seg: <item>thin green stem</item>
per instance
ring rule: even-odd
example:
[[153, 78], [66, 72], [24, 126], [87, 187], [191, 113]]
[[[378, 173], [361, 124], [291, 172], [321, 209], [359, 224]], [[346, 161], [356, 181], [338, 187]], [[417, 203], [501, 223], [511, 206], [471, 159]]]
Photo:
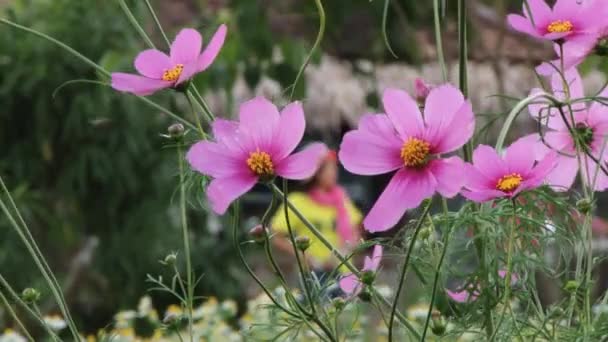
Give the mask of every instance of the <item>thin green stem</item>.
[[315, 0], [315, 4], [319, 15], [319, 28], [317, 36], [312, 48], [309, 53], [306, 57], [304, 62], [300, 68], [292, 85], [290, 86], [292, 87], [290, 95], [290, 99], [293, 99], [298, 83], [304, 72], [311, 60], [314, 54], [320, 45], [323, 38], [325, 32], [326, 20], [326, 16], [324, 8], [321, 0]]
[[67, 303], [64, 297], [60, 286], [29, 230], [15, 203], [1, 176], [0, 178], [0, 185], [3, 191], [6, 195], [13, 210], [16, 214], [21, 224], [19, 225], [11, 214], [4, 201], [0, 199], [0, 207], [19, 236], [26, 247], [32, 258], [49, 286], [58, 306], [66, 321], [73, 337], [76, 338], [80, 335], [69, 311]]
[[440, 15], [439, 6], [439, 0], [433, 0], [434, 18], [434, 24], [436, 45], [438, 62], [441, 68], [442, 76], [443, 80], [447, 82], [448, 78], [447, 69], [443, 49], [441, 29]]
[[13, 320], [17, 325], [18, 326], [20, 331], [24, 334], [29, 341], [34, 342], [36, 342], [35, 341], [23, 324], [10, 304], [2, 291], [0, 291], [0, 299], [4, 305], [7, 311]]
[[416, 225], [414, 228], [414, 232], [409, 245], [406, 255], [405, 260], [400, 272], [399, 281], [396, 289], [396, 293], [394, 297], [390, 317], [389, 315], [388, 337], [388, 341], [391, 342], [393, 341], [393, 331], [394, 321], [395, 315], [399, 301], [401, 292], [405, 281], [410, 260], [413, 251], [415, 246], [420, 229], [426, 219], [431, 207], [432, 200], [428, 200], [427, 204], [425, 205]]
[[189, 93], [183, 93], [186, 98], [188, 103], [191, 110], [191, 114], [194, 118], [200, 135], [202, 139], [206, 139], [207, 136], [202, 126], [199, 116], [196, 112], [191, 98], [191, 94]]
[[440, 273], [445, 257], [447, 253], [449, 243], [452, 230], [450, 226], [445, 234], [443, 245], [443, 249], [439, 260], [437, 264], [434, 280], [433, 284], [432, 293], [425, 323], [423, 330], [422, 336], [420, 341], [425, 341], [425, 339], [427, 332], [432, 313], [432, 310], [436, 296], [437, 291], [440, 278]]
[[148, 36], [143, 28], [139, 23], [130, 9], [124, 0], [118, 0], [121, 7], [125, 15], [131, 24], [136, 30], [140, 36], [150, 48], [156, 49], [156, 47], [152, 41]]
[[155, 12], [149, 0], [144, 0], [149, 11], [155, 23], [168, 47], [170, 47], [171, 44], [165, 33]]
[[191, 258], [188, 224], [186, 210], [185, 171], [183, 149], [181, 140], [177, 145], [177, 152], [179, 168], [180, 186], [180, 216], [183, 236], [184, 252], [186, 263], [186, 286], [187, 288], [186, 303], [188, 314], [188, 328], [191, 342], [194, 342], [193, 329], [193, 307], [194, 293], [193, 274]]
[[42, 322], [44, 322], [44, 328], [49, 335], [53, 341], [60, 342], [61, 342], [61, 340], [44, 320], [44, 318], [39, 308], [36, 303], [32, 303], [31, 306], [37, 317], [39, 317]]
[[386, 47], [391, 54], [394, 58], [398, 58], [392, 47], [387, 33], [388, 11], [390, 3], [390, 0], [385, 0], [383, 9], [382, 22], [382, 36]]
[[[351, 272], [360, 279], [361, 274], [359, 270], [329, 242], [321, 232], [287, 199], [287, 204], [290, 210], [292, 210], [295, 215], [304, 225], [332, 254], [335, 257]], [[416, 329], [401, 312], [397, 311], [396, 316], [399, 320], [411, 333], [416, 339], [419, 339], [421, 335]], [[374, 287], [370, 286], [369, 289], [372, 295], [380, 299], [383, 304], [387, 307], [392, 308], [391, 302], [390, 302], [377, 291]], [[281, 199], [285, 196], [276, 185], [272, 185], [273, 189]]]
[[[468, 52], [466, 6], [465, 0], [458, 0], [458, 20], [459, 62], [459, 87], [465, 98], [468, 97], [468, 75], [467, 66]], [[471, 139], [463, 148], [464, 161], [470, 162], [473, 148], [473, 142]]]

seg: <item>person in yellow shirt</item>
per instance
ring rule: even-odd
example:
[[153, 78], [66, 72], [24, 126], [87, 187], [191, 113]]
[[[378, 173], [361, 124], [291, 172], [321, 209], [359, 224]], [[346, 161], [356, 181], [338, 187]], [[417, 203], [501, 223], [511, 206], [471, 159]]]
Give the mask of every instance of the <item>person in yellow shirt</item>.
[[[330, 150], [317, 172], [308, 183], [306, 191], [289, 193], [288, 199], [306, 219], [310, 221], [332, 245], [336, 247], [344, 253], [349, 253], [359, 240], [362, 215], [349, 198], [346, 192], [338, 183], [338, 169], [336, 153]], [[295, 236], [307, 236], [310, 240], [310, 246], [305, 253], [307, 262], [314, 271], [322, 274], [332, 270], [340, 263], [331, 253], [329, 249], [314, 236], [297, 216], [290, 209], [289, 214], [289, 222]], [[294, 251], [288, 236], [288, 231], [283, 204], [277, 210], [270, 223], [270, 227], [276, 235], [272, 240], [277, 248], [292, 255]]]

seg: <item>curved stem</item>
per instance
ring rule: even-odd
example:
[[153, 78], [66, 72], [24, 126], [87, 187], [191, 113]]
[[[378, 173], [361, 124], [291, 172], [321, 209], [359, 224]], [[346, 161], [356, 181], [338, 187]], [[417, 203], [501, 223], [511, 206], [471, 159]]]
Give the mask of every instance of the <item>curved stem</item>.
[[290, 86], [292, 87], [290, 95], [290, 99], [293, 99], [298, 82], [311, 60], [313, 55], [318, 48], [323, 38], [325, 32], [326, 18], [325, 11], [321, 0], [315, 0], [315, 4], [319, 15], [319, 30], [315, 41], [309, 53], [306, 57], [304, 62], [300, 68], [292, 85]]
[[433, 200], [428, 200], [418, 221], [414, 229], [414, 233], [411, 239], [410, 244], [407, 251], [405, 260], [400, 273], [399, 281], [397, 287], [397, 291], [394, 298], [390, 316], [389, 318], [388, 335], [388, 341], [391, 342], [393, 341], [393, 329], [395, 313], [396, 312], [400, 296], [406, 276], [411, 254], [413, 250], [421, 227], [427, 217], [429, 211]]
[[15, 312], [2, 291], [0, 291], [0, 299], [4, 305], [7, 311], [19, 328], [19, 332], [20, 330], [26, 337], [29, 341], [34, 342], [36, 341], [33, 338], [27, 330]]
[[155, 12], [152, 6], [149, 1], [150, 0], [145, 0], [146, 5], [155, 23], [168, 47], [170, 47], [171, 44], [165, 33]]
[[382, 22], [382, 36], [386, 47], [391, 54], [394, 58], [398, 58], [391, 45], [387, 32], [388, 10], [390, 2], [390, 0], [385, 0], [383, 9]]
[[180, 178], [180, 214], [184, 248], [184, 252], [186, 263], [186, 283], [187, 290], [186, 301], [188, 313], [188, 328], [191, 342], [194, 341], [193, 332], [193, 307], [194, 293], [193, 274], [190, 248], [188, 224], [186, 212], [185, 176], [183, 149], [181, 140], [178, 144], [177, 149]]
[[119, 0], [119, 3], [125, 15], [131, 24], [136, 30], [141, 37], [150, 48], [156, 49], [154, 44], [148, 36], [142, 26], [140, 25], [130, 9], [124, 0]]
[[443, 81], [448, 81], [447, 69], [443, 49], [442, 39], [441, 32], [440, 15], [439, 10], [439, 0], [433, 0], [434, 18], [434, 24], [437, 53], [438, 62], [441, 68]]

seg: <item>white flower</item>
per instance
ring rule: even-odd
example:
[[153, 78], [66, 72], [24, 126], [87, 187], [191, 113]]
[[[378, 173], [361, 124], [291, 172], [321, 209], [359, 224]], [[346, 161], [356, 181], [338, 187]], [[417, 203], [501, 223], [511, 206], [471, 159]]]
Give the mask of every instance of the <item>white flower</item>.
[[66, 328], [67, 324], [63, 318], [61, 316], [57, 315], [50, 315], [48, 316], [44, 316], [44, 321], [47, 326], [52, 330], [56, 332], [60, 331]]
[[0, 342], [27, 342], [26, 338], [11, 329], [6, 329], [2, 335], [0, 335]]

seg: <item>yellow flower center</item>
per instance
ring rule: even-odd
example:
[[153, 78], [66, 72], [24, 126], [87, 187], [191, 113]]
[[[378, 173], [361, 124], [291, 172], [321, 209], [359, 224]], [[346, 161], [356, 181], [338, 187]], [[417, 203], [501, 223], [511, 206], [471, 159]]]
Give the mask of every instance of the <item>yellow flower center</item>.
[[400, 155], [403, 161], [405, 166], [410, 167], [416, 168], [424, 166], [428, 162], [428, 158], [430, 151], [430, 144], [423, 140], [411, 137], [406, 140], [401, 149]]
[[572, 23], [568, 20], [558, 20], [551, 22], [547, 27], [547, 31], [551, 33], [567, 33], [572, 31], [574, 27]]
[[173, 67], [174, 68], [168, 69], [167, 69], [163, 72], [162, 79], [162, 80], [167, 81], [174, 82], [178, 80], [183, 70], [184, 66], [183, 64], [178, 64]]
[[271, 158], [269, 154], [262, 151], [256, 150], [255, 152], [251, 152], [249, 157], [246, 162], [251, 171], [260, 177], [272, 177], [274, 174], [274, 166]]
[[500, 178], [497, 183], [496, 188], [496, 189], [500, 190], [504, 192], [509, 192], [513, 191], [518, 188], [523, 180], [522, 176], [520, 174], [516, 173], [512, 173], [512, 174], [507, 175]]

